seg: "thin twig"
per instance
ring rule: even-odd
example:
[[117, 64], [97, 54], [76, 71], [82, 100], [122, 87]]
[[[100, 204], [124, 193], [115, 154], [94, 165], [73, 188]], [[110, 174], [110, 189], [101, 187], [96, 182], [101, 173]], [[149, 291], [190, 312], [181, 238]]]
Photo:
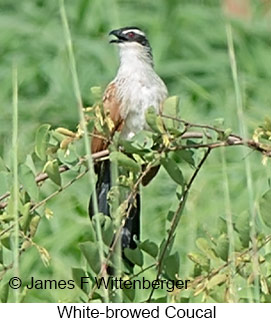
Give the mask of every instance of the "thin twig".
[[[95, 162], [95, 163], [102, 159], [103, 158], [109, 155], [109, 150], [106, 149], [106, 150], [101, 151], [93, 154], [92, 157]], [[40, 184], [50, 178], [49, 177], [47, 173], [41, 173], [37, 175], [35, 179], [36, 184]], [[62, 173], [63, 173], [70, 170], [69, 166], [65, 165], [63, 165], [59, 167], [59, 172]], [[7, 192], [0, 197], [0, 201], [1, 201], [9, 197], [10, 196], [10, 192]], [[79, 166], [86, 162], [86, 158], [84, 157], [80, 159], [76, 166]], [[7, 203], [1, 203], [0, 205], [0, 209], [2, 209], [6, 207], [7, 205]], [[22, 186], [19, 188], [21, 189], [24, 187]]]
[[[164, 118], [169, 119], [182, 123], [188, 128], [199, 128], [212, 130], [218, 133], [218, 134], [222, 134], [226, 131], [225, 130], [217, 128], [216, 127], [205, 124], [192, 123], [180, 118], [175, 117], [162, 114], [161, 116]], [[237, 135], [233, 134], [231, 135], [237, 138], [242, 139], [242, 138]]]
[[[78, 175], [63, 186], [62, 186], [57, 190], [38, 203], [33, 205], [29, 212], [32, 213], [38, 208], [57, 195], [61, 192], [66, 189], [70, 186], [75, 182], [85, 175], [88, 171], [88, 169], [85, 169], [83, 172], [78, 174]], [[5, 229], [0, 232], [0, 237], [2, 236], [9, 231], [14, 227], [14, 223]], [[22, 219], [22, 218], [21, 216], [19, 219], [19, 223]]]
[[156, 266], [156, 263], [154, 263], [144, 268], [137, 273], [130, 277], [129, 279], [131, 280], [139, 276], [144, 272], [145, 272], [150, 269]]
[[[165, 243], [157, 264], [157, 272], [156, 279], [158, 280], [160, 277], [162, 270], [163, 263], [164, 259], [167, 249], [171, 242], [176, 228], [179, 222], [181, 215], [181, 213], [184, 207], [188, 194], [193, 183], [198, 173], [209, 155], [212, 149], [208, 148], [204, 155], [202, 159], [196, 168], [193, 174], [185, 188], [183, 192], [182, 196], [180, 200], [179, 205], [175, 212], [171, 222], [171, 225], [169, 230], [167, 239]], [[149, 303], [155, 290], [153, 287], [147, 301]]]
[[[202, 282], [206, 279], [210, 280], [213, 277], [219, 273], [220, 273], [220, 271], [226, 268], [233, 263], [233, 259], [228, 259], [224, 264], [217, 268], [212, 271], [205, 276], [201, 276], [194, 279], [188, 286], [192, 288], [196, 285], [200, 284]], [[247, 254], [252, 251], [254, 253], [252, 254], [257, 254], [257, 252], [271, 241], [271, 235], [268, 235], [265, 239], [263, 243], [255, 250], [254, 251], [254, 246], [252, 246], [245, 250], [240, 254], [239, 254], [235, 257], [240, 258], [241, 258]]]
[[[102, 275], [102, 270], [107, 267], [107, 265], [116, 247], [121, 234], [121, 232], [132, 209], [133, 202], [137, 193], [138, 188], [142, 181], [144, 177], [152, 167], [156, 160], [151, 162], [150, 162], [146, 168], [140, 175], [138, 179], [134, 185], [133, 188], [130, 193], [126, 199], [123, 203], [128, 202], [130, 203], [129, 207], [125, 214], [117, 231], [114, 237], [114, 239], [107, 256], [105, 259], [104, 264], [102, 267], [101, 271], [99, 272], [98, 277], [99, 279]], [[95, 292], [97, 288], [97, 284], [95, 284], [90, 292], [88, 300], [90, 301], [93, 297], [94, 293]]]
[[[244, 139], [237, 135], [231, 134], [226, 140], [203, 144], [199, 144], [183, 145], [179, 146], [179, 149], [182, 149], [212, 148], [210, 149], [229, 146], [246, 146], [251, 149], [255, 150], [268, 157], [271, 157], [271, 147], [264, 147], [260, 143], [250, 139]], [[191, 127], [195, 127], [204, 128], [208, 129], [213, 130], [219, 133], [225, 133], [221, 130], [207, 125], [190, 123], [184, 120], [167, 116], [167, 117], [177, 121], [183, 122], [186, 124], [191, 125]], [[206, 137], [206, 134], [199, 132], [185, 132], [181, 137], [181, 139], [201, 139]], [[109, 150], [104, 150], [99, 152], [92, 155], [93, 161], [96, 162], [100, 159], [109, 155]], [[49, 178], [46, 173], [42, 173], [37, 176], [35, 180], [37, 184], [41, 183]], [[59, 167], [59, 173], [63, 173], [69, 170], [69, 168], [66, 164]], [[0, 202], [4, 200], [10, 196], [10, 192], [7, 192], [0, 197]], [[6, 208], [6, 203], [0, 203], [0, 209]], [[84, 156], [81, 163], [87, 161]], [[177, 148], [172, 149], [178, 149]]]

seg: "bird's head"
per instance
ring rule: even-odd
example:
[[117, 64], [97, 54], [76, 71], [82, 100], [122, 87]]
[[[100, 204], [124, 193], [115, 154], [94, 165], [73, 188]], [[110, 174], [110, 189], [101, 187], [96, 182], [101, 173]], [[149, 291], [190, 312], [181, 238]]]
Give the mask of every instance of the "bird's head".
[[121, 52], [128, 52], [131, 56], [131, 53], [140, 54], [147, 54], [148, 57], [152, 59], [152, 52], [151, 47], [147, 38], [145, 34], [140, 28], [136, 27], [124, 27], [119, 29], [113, 30], [109, 33], [110, 36], [114, 36], [116, 38], [111, 39], [109, 43], [115, 43], [119, 45]]

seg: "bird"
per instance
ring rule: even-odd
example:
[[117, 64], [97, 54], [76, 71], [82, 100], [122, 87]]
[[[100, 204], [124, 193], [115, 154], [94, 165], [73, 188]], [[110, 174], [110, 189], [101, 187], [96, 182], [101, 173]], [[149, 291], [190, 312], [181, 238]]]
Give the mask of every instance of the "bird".
[[[120, 63], [117, 73], [114, 79], [109, 83], [104, 92], [103, 99], [103, 105], [104, 113], [109, 115], [113, 123], [111, 127], [110, 135], [111, 139], [116, 132], [120, 132], [122, 138], [127, 140], [132, 139], [135, 134], [144, 129], [149, 129], [145, 119], [145, 111], [152, 106], [157, 114], [161, 113], [163, 108], [163, 104], [168, 95], [168, 91], [165, 84], [155, 71], [154, 68], [152, 49], [145, 33], [142, 29], [134, 26], [130, 26], [112, 30], [109, 34], [111, 38], [110, 43], [118, 45]], [[123, 251], [126, 248], [135, 249], [137, 245], [135, 241], [139, 241], [140, 237], [140, 195], [138, 191], [135, 198], [132, 202], [132, 206], [121, 231], [121, 247]], [[107, 200], [107, 195], [111, 187], [111, 169], [109, 160], [106, 160], [97, 165], [95, 170], [97, 175], [96, 189], [98, 206], [98, 211], [110, 217], [110, 210]], [[108, 138], [103, 138], [95, 129], [91, 145], [91, 151], [93, 154], [108, 148], [109, 142]], [[145, 177], [143, 185], [147, 185], [151, 179], [155, 176], [159, 168], [154, 166]], [[89, 214], [92, 219], [93, 213], [92, 200], [90, 200], [89, 207]]]

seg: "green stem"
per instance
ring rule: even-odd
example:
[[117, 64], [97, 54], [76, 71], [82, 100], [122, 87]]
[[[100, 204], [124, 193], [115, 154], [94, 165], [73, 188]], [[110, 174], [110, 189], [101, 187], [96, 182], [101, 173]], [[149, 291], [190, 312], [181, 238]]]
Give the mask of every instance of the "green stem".
[[[255, 218], [254, 194], [253, 189], [252, 178], [251, 165], [249, 158], [244, 159], [245, 166], [246, 180], [248, 195], [248, 200], [250, 216], [251, 227], [251, 231], [250, 233], [254, 252], [253, 261], [253, 270], [255, 279], [254, 290], [254, 297], [257, 302], [261, 301], [260, 300], [259, 281], [259, 267], [257, 249]], [[244, 121], [243, 102], [242, 97], [241, 90], [238, 77], [237, 64], [235, 54], [232, 32], [231, 24], [226, 24], [226, 29], [228, 48], [231, 68], [236, 100], [237, 114], [239, 125], [241, 137], [247, 137], [247, 130]]]
[[236, 272], [235, 257], [234, 253], [235, 249], [234, 237], [234, 233], [232, 217], [232, 210], [231, 206], [230, 193], [229, 182], [227, 172], [227, 164], [225, 154], [225, 149], [223, 146], [221, 150], [222, 164], [222, 171], [224, 187], [225, 212], [226, 213], [227, 233], [229, 241], [229, 249], [230, 271], [230, 295], [231, 297], [233, 302], [237, 302], [236, 295], [236, 290], [233, 282], [234, 276]]
[[[89, 171], [89, 179], [91, 187], [93, 204], [94, 216], [99, 213], [97, 199], [95, 183], [95, 174], [94, 170], [93, 161], [90, 148], [91, 146], [90, 138], [89, 137], [83, 110], [83, 105], [80, 90], [79, 82], [76, 68], [76, 64], [72, 44], [72, 40], [65, 8], [64, 0], [59, 0], [60, 12], [68, 51], [70, 67], [71, 68], [72, 78], [75, 95], [77, 100], [79, 117], [80, 117], [80, 123], [83, 131], [85, 151], [86, 151], [87, 160]], [[104, 259], [105, 261], [104, 252], [102, 234], [101, 226], [99, 216], [97, 216], [95, 221], [96, 225], [96, 229], [100, 262], [104, 267]], [[105, 301], [108, 302], [108, 292], [105, 288], [104, 293], [105, 297]], [[104, 268], [102, 271], [105, 276], [107, 275], [106, 271]]]
[[[18, 84], [17, 67], [13, 65], [13, 112], [12, 117], [13, 115], [12, 122], [12, 150], [13, 160], [12, 158], [13, 164], [13, 204], [14, 226], [14, 242], [13, 247], [14, 269], [14, 275], [19, 278], [19, 224], [18, 217], [19, 219], [18, 210], [18, 195], [19, 191], [18, 178], [18, 155], [17, 157], [18, 151]], [[15, 298], [15, 302], [18, 303], [19, 301], [19, 289], [14, 289]]]

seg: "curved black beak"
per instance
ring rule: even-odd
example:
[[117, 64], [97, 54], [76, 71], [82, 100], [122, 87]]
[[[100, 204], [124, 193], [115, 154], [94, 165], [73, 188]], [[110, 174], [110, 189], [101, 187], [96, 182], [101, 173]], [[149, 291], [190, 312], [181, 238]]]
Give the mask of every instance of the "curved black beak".
[[115, 39], [112, 39], [108, 42], [113, 43], [121, 43], [127, 40], [127, 37], [123, 34], [121, 29], [115, 29], [117, 30], [112, 30], [109, 34], [110, 37], [112, 35], [116, 37]]

